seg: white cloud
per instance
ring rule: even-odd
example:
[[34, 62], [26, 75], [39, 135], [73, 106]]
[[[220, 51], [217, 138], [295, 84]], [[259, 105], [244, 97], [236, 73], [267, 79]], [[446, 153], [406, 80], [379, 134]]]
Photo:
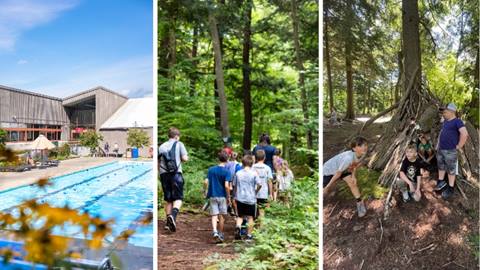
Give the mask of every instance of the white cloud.
[[49, 22], [57, 17], [60, 13], [70, 9], [77, 5], [79, 1], [77, 0], [0, 0], [0, 50], [10, 50], [14, 49], [16, 41], [20, 37], [22, 33], [38, 26]]
[[19, 65], [23, 65], [28, 63], [28, 61], [24, 59], [21, 59], [17, 61], [18, 66]]

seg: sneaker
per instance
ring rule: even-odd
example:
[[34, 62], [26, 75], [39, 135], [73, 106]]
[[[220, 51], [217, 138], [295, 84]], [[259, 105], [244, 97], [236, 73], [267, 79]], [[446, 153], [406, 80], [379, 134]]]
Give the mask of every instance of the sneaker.
[[170, 231], [173, 232], [177, 231], [176, 230], [176, 224], [174, 219], [172, 215], [168, 215], [167, 220], [167, 226], [168, 226]]
[[364, 216], [365, 216], [366, 212], [366, 209], [363, 201], [359, 201], [361, 202], [357, 202], [357, 207], [358, 217], [360, 217], [360, 218]]
[[402, 198], [404, 203], [405, 201], [405, 203], [409, 201], [410, 199], [410, 195], [408, 191], [407, 190], [403, 190], [405, 191], [402, 191]]
[[441, 195], [442, 195], [442, 198], [446, 200], [451, 197], [454, 193], [454, 187], [452, 187], [448, 186], [448, 187], [444, 189]]
[[224, 235], [222, 232], [219, 232], [220, 238], [222, 243], [223, 241], [224, 243], [224, 238], [225, 240]]
[[435, 191], [439, 191], [443, 189], [443, 188], [447, 186], [447, 184], [445, 180], [438, 180], [437, 183], [436, 187], [434, 189]]
[[215, 231], [214, 233], [213, 231], [213, 238], [214, 238], [216, 243], [222, 243], [223, 241], [220, 234], [219, 233]]
[[253, 241], [253, 235], [249, 234], [246, 236], [246, 241], [249, 242]]
[[241, 229], [238, 227], [236, 227], [235, 230], [235, 240], [240, 240], [241, 238]]
[[168, 221], [168, 219], [165, 223], [164, 228], [164, 230], [169, 230]]

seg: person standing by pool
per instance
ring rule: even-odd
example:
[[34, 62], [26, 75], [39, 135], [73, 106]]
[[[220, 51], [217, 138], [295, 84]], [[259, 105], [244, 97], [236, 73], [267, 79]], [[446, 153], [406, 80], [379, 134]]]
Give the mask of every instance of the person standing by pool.
[[119, 147], [117, 143], [116, 142], [114, 143], [113, 152], [115, 153], [115, 157], [118, 157], [119, 149]]
[[104, 150], [107, 157], [109, 156], [109, 145], [107, 141], [104, 146]]
[[188, 161], [188, 155], [185, 147], [183, 143], [179, 141], [180, 137], [180, 132], [176, 127], [171, 127], [168, 132], [169, 140], [160, 145], [158, 152], [158, 160], [159, 172], [162, 188], [164, 194], [166, 221], [165, 229], [167, 229], [172, 232], [176, 232], [176, 219], [182, 204], [184, 180], [182, 174], [182, 162]]

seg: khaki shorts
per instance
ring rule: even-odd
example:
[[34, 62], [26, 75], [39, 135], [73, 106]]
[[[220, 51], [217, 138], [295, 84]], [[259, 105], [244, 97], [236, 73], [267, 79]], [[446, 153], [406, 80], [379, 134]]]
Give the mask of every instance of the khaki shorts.
[[226, 198], [224, 197], [212, 197], [208, 200], [210, 200], [210, 215], [214, 216], [217, 215], [227, 215], [227, 205]]

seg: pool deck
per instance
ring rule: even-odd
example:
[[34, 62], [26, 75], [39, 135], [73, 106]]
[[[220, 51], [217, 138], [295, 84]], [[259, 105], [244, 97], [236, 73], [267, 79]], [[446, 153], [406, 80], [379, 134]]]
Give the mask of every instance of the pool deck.
[[118, 160], [119, 161], [125, 161], [125, 158], [103, 157], [84, 157], [80, 158], [77, 158], [61, 161], [58, 167], [54, 167], [43, 169], [34, 169], [24, 172], [0, 172], [0, 191], [24, 185], [31, 184], [42, 178], [47, 178], [59, 176], [80, 170], [100, 165]]

